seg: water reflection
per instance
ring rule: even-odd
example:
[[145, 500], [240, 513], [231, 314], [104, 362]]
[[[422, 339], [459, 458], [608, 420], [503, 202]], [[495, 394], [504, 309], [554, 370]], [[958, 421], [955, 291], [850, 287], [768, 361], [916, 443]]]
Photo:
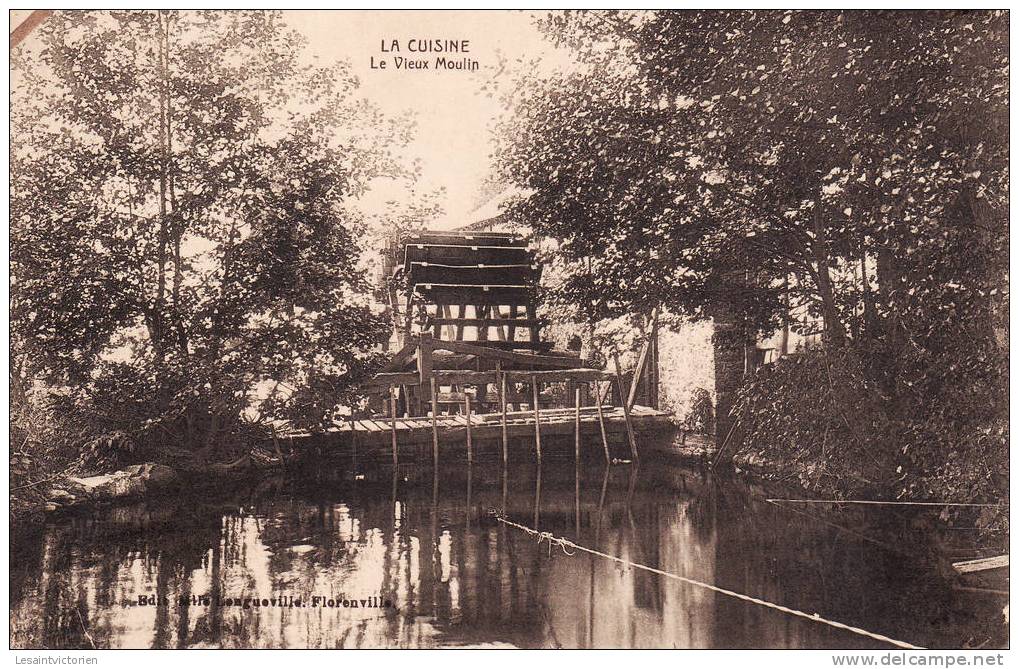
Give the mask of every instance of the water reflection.
[[12, 542], [11, 604], [12, 646], [24, 648], [362, 648], [459, 646], [596, 648], [881, 647], [880, 643], [581, 553], [572, 556], [493, 520], [487, 510], [503, 507], [513, 520], [620, 557], [924, 645], [958, 647], [975, 638], [1001, 603], [960, 595], [922, 563], [872, 541], [865, 532], [844, 532], [828, 519], [792, 513], [763, 502], [734, 484], [719, 484], [694, 471], [670, 468], [546, 466], [512, 466], [504, 477], [501, 466], [445, 471], [436, 478], [428, 468], [369, 471], [364, 480], [322, 479], [303, 486], [280, 480], [197, 504], [195, 497], [116, 509], [101, 514], [56, 522]]

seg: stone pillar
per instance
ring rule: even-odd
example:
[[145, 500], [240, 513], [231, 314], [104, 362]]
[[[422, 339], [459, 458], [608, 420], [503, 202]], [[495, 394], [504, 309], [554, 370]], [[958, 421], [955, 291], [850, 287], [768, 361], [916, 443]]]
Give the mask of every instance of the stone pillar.
[[[735, 395], [742, 382], [747, 365], [746, 354], [746, 336], [743, 326], [736, 323], [727, 309], [718, 309], [713, 317], [712, 345], [714, 356], [715, 396], [715, 431], [716, 445], [720, 448], [733, 425], [733, 420], [730, 414], [735, 400]], [[736, 444], [730, 443], [740, 435], [734, 433], [726, 450], [731, 454]]]

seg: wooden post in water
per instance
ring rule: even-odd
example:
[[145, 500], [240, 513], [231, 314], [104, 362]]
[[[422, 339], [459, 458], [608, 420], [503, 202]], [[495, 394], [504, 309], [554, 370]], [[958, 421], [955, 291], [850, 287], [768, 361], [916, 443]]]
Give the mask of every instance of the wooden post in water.
[[608, 465], [611, 461], [607, 435], [604, 419], [601, 396], [601, 392], [597, 382], [595, 382], [595, 396], [600, 432], [603, 445], [606, 464]]
[[397, 403], [395, 386], [390, 385], [389, 391], [390, 397], [391, 425], [392, 447], [392, 461], [394, 465], [398, 464], [397, 426]]
[[439, 449], [437, 427], [438, 404], [437, 399], [437, 388], [435, 378], [431, 376], [430, 381], [432, 415], [433, 449], [433, 466], [437, 470], [439, 459]]
[[635, 463], [639, 460], [635, 436], [631, 422], [629, 409], [627, 405], [627, 399], [625, 392], [621, 367], [617, 351], [613, 350], [613, 357], [616, 374], [616, 382], [623, 411], [626, 428], [632, 457]]
[[579, 463], [580, 457], [581, 435], [581, 429], [580, 400], [581, 392], [579, 386], [575, 388], [575, 462]]
[[507, 418], [507, 382], [505, 373], [501, 369], [501, 363], [497, 363], [497, 373], [500, 383], [501, 424], [502, 444], [502, 454], [504, 469], [508, 463], [508, 441]]
[[466, 441], [468, 464], [473, 465], [472, 429], [471, 424], [471, 404], [470, 395], [466, 393], [466, 387], [465, 389], [465, 408], [467, 424], [466, 427]]
[[532, 375], [531, 378], [533, 400], [534, 406], [535, 432], [537, 459], [540, 461], [542, 457], [542, 450], [540, 428], [540, 417], [539, 396], [536, 376]]
[[657, 332], [658, 308], [653, 311], [650, 323], [650, 332], [647, 340], [642, 346], [627, 395], [624, 401], [628, 410], [634, 406], [639, 382], [643, 375], [647, 362], [648, 355]]

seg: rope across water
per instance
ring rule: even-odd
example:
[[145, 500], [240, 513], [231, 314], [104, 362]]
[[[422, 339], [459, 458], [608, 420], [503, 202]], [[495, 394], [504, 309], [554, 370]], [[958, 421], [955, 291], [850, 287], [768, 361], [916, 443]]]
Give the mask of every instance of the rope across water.
[[923, 647], [915, 645], [843, 623], [822, 617], [818, 614], [811, 614], [700, 581], [627, 560], [593, 549], [580, 545], [562, 537], [555, 537], [551, 532], [541, 532], [521, 524], [511, 521], [504, 515], [492, 509], [491, 514], [498, 522], [537, 537], [539, 545], [546, 540], [550, 556], [553, 546], [558, 546], [567, 555], [575, 555], [578, 550], [628, 566], [639, 569], [754, 604], [839, 629], [887, 643], [904, 649], [923, 650]]

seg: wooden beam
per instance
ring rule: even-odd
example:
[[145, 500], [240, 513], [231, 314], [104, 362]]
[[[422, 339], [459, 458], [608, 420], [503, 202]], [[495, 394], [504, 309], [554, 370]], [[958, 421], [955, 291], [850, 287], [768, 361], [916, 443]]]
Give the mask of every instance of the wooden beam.
[[[580, 389], [578, 386], [575, 390], [575, 462], [579, 464], [580, 458], [581, 432]], [[579, 492], [577, 494], [579, 498]]]
[[452, 320], [455, 324], [455, 339], [461, 342], [464, 338], [464, 332], [465, 328], [463, 322], [466, 316], [467, 305], [461, 302], [458, 306], [457, 318]]
[[483, 372], [460, 370], [433, 370], [433, 377], [444, 384], [455, 385], [480, 385], [496, 382], [496, 374], [493, 372]]
[[529, 320], [535, 321], [536, 324], [529, 327], [530, 339], [531, 342], [540, 342], [540, 321], [537, 320], [536, 309], [533, 302], [528, 302], [525, 308], [526, 310], [526, 315]]
[[525, 381], [529, 378], [534, 377], [544, 382], [569, 381], [588, 381], [610, 380], [616, 377], [611, 373], [603, 370], [584, 368], [536, 371], [506, 371], [511, 380]]
[[433, 340], [428, 334], [423, 334], [417, 339], [418, 351], [417, 355], [419, 383], [424, 384], [432, 376], [433, 370]]
[[467, 450], [468, 464], [473, 464], [472, 430], [471, 421], [471, 400], [469, 394], [465, 394], [465, 412], [467, 421], [466, 430], [466, 446]]
[[545, 355], [549, 355], [553, 347], [553, 342], [543, 341], [529, 341], [531, 340], [510, 342], [490, 339], [489, 341], [468, 340], [468, 343], [476, 344], [486, 347], [500, 350], [513, 351], [522, 350], [528, 353], [535, 353]]
[[392, 446], [392, 462], [395, 467], [398, 463], [397, 420], [396, 414], [397, 402], [395, 386], [390, 386], [390, 402], [391, 424]]
[[9, 42], [11, 52], [17, 46], [39, 25], [47, 18], [53, 14], [53, 10], [33, 10], [31, 14], [23, 21], [10, 33]]
[[472, 344], [467, 342], [433, 341], [432, 346], [434, 350], [444, 350], [453, 352], [479, 356], [507, 362], [512, 362], [523, 365], [530, 365], [546, 367], [561, 367], [574, 368], [578, 362], [585, 362], [578, 357], [554, 356], [505, 351], [494, 348]]
[[632, 426], [629, 409], [623, 396], [624, 390], [622, 372], [617, 351], [613, 350], [613, 357], [616, 373], [616, 381], [624, 415], [624, 417], [632, 458], [636, 463], [639, 459], [635, 435]]
[[523, 237], [514, 233], [480, 232], [472, 233], [433, 231], [417, 233], [402, 240], [402, 244], [437, 244], [467, 246], [483, 244], [501, 247], [526, 247], [527, 243]]
[[[453, 325], [462, 324], [466, 326], [472, 326], [479, 327], [486, 326], [491, 327], [504, 326], [510, 323], [510, 320], [505, 318], [470, 318], [456, 319], [430, 318], [429, 322], [433, 324], [438, 323], [442, 325]], [[539, 324], [537, 319], [533, 320], [524, 318], [518, 318], [513, 321], [513, 324], [520, 327], [526, 327]]]
[[511, 301], [527, 302], [534, 299], [535, 287], [531, 285], [519, 284], [457, 284], [445, 283], [418, 283], [414, 285], [414, 290], [433, 302], [447, 304], [467, 302], [507, 303]]
[[499, 375], [501, 388], [500, 393], [501, 417], [502, 453], [504, 469], [508, 462], [508, 445], [507, 422], [507, 380], [505, 374], [501, 370], [501, 364], [497, 361], [497, 374]]
[[490, 262], [477, 264], [464, 264], [453, 261], [448, 263], [434, 262], [412, 262], [406, 269], [409, 285], [436, 283], [491, 285], [529, 285], [534, 283], [538, 273], [534, 265], [527, 263]]
[[626, 406], [631, 409], [635, 402], [639, 381], [643, 373], [649, 351], [651, 347], [653, 335], [657, 328], [658, 314], [658, 308], [653, 310], [651, 318], [651, 332], [641, 348], [637, 363], [634, 369], [629, 390], [626, 401]]
[[[607, 435], [605, 424], [600, 390], [596, 381], [595, 395], [598, 419], [599, 425], [606, 463], [608, 465], [611, 461]], [[606, 480], [607, 482], [608, 471], [606, 469]], [[604, 494], [604, 486], [603, 491]]]
[[542, 452], [540, 428], [540, 415], [539, 396], [536, 377], [532, 377], [533, 402], [535, 438], [536, 442], [537, 456], [539, 463], [542, 457]]
[[509, 312], [507, 337], [507, 341], [511, 342], [515, 341], [515, 331], [516, 327], [515, 323], [517, 319], [518, 311], [518, 307], [515, 303], [509, 306]]
[[380, 373], [396, 372], [402, 370], [404, 365], [414, 354], [418, 346], [417, 342], [409, 341], [390, 359], [388, 363], [381, 368]]
[[398, 372], [396, 373], [382, 373], [378, 374], [372, 379], [360, 386], [360, 389], [366, 392], [384, 392], [391, 385], [416, 385], [419, 381], [418, 374], [414, 372]]
[[437, 423], [438, 411], [436, 380], [431, 376], [430, 382], [432, 413], [433, 452], [433, 466], [437, 477], [437, 473], [439, 458], [438, 431]]
[[482, 322], [475, 326], [477, 329], [477, 340], [483, 342], [488, 340], [489, 326], [485, 323], [490, 320], [488, 316], [491, 305], [483, 304], [474, 306], [475, 312], [475, 321], [479, 321]]
[[953, 563], [953, 568], [959, 573], [963, 574], [984, 571], [1001, 568], [1009, 566], [1009, 554], [1004, 555], [971, 560]]

